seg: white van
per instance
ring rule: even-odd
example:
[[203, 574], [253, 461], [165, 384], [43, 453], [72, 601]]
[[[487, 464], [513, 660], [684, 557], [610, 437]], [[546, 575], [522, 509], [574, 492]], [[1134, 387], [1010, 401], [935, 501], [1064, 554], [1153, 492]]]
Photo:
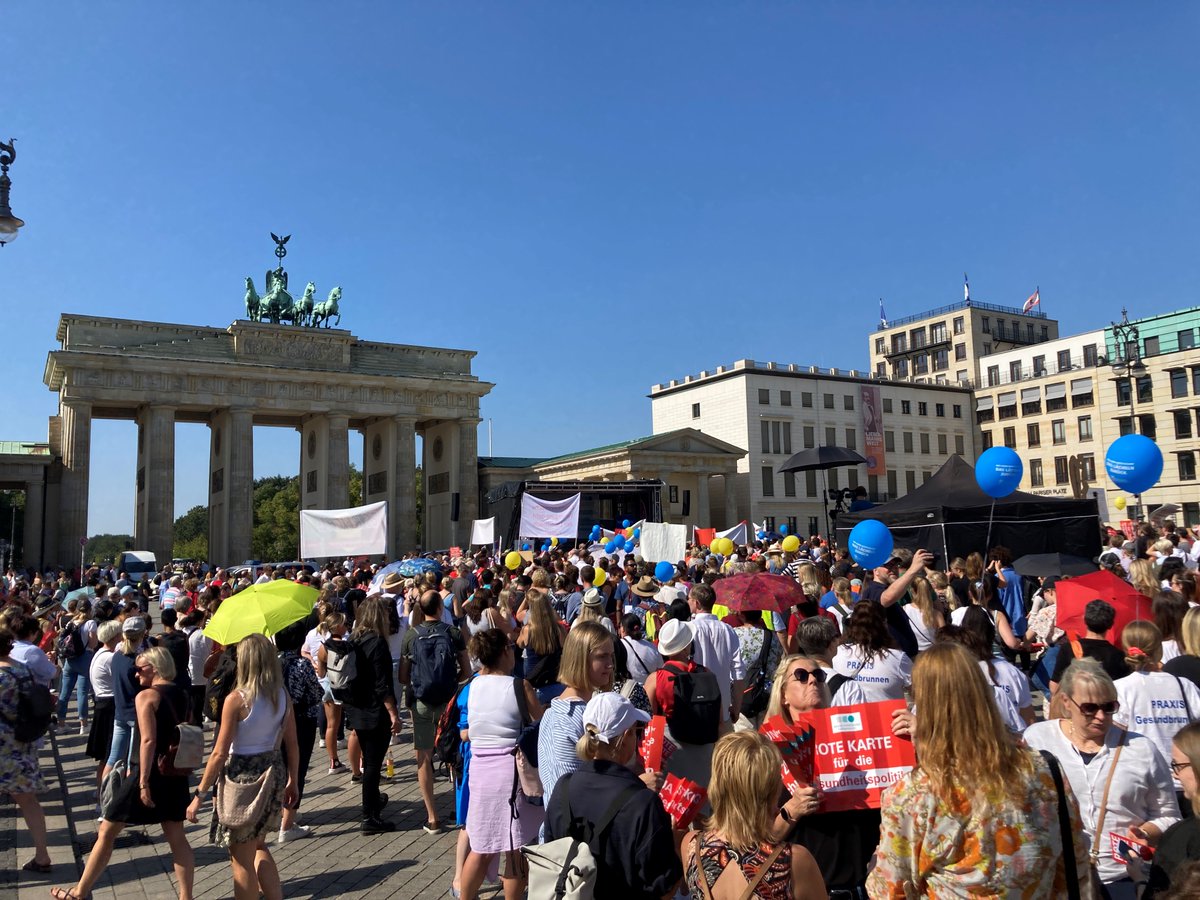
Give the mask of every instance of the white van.
[[158, 573], [156, 558], [153, 552], [147, 551], [125, 551], [118, 555], [115, 568], [117, 573], [125, 572], [134, 583], [139, 582], [144, 574], [151, 581]]

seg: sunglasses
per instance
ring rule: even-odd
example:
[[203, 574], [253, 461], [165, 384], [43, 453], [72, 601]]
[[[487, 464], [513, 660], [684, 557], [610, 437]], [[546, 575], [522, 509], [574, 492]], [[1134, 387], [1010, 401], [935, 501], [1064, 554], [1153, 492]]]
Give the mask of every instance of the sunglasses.
[[822, 669], [818, 669], [811, 672], [802, 668], [798, 668], [793, 671], [793, 676], [794, 680], [802, 684], [807, 684], [811, 677], [816, 683], [821, 684], [826, 681], [826, 672]]
[[1113, 700], [1103, 703], [1079, 703], [1072, 698], [1067, 697], [1076, 706], [1085, 717], [1089, 718], [1094, 717], [1097, 713], [1102, 712], [1107, 715], [1112, 715], [1119, 709], [1120, 705], [1117, 700]]
[[1177, 762], [1173, 761], [1169, 764], [1173, 775], [1177, 777], [1183, 769], [1190, 767], [1192, 764], [1189, 762]]

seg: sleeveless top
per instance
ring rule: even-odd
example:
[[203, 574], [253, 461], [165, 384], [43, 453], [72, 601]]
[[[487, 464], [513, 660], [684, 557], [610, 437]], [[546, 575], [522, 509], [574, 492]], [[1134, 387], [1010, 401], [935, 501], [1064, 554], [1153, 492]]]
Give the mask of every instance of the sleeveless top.
[[[698, 879], [704, 878], [710, 891], [729, 865], [738, 865], [747, 884], [757, 876], [759, 869], [776, 848], [766, 842], [744, 855], [710, 833], [700, 831], [694, 841], [694, 852], [689, 855], [685, 878], [692, 899], [706, 897]], [[792, 845], [786, 844], [758, 884], [752, 897], [758, 900], [788, 900], [791, 896], [791, 863]]]
[[267, 697], [260, 695], [256, 697], [248, 715], [240, 722], [230, 749], [231, 754], [248, 756], [274, 750], [287, 710], [287, 698], [285, 689], [281, 687], [274, 707]]

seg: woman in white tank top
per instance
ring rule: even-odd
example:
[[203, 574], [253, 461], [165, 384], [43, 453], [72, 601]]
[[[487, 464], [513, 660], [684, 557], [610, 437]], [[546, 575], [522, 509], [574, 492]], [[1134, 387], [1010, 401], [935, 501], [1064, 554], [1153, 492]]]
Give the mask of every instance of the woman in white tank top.
[[[266, 776], [273, 789], [259, 819], [244, 826], [226, 827], [214, 814], [209, 840], [229, 849], [232, 861], [235, 900], [254, 900], [261, 894], [269, 900], [281, 900], [283, 894], [278, 872], [266, 843], [266, 836], [279, 830], [282, 806], [296, 803], [299, 756], [294, 717], [275, 648], [264, 635], [249, 635], [236, 645], [237, 666], [235, 686], [224, 702], [219, 732], [199, 787], [188, 810], [188, 819], [195, 823], [201, 803], [220, 778], [241, 784], [252, 784]], [[286, 762], [280, 751], [281, 743], [286, 752]]]

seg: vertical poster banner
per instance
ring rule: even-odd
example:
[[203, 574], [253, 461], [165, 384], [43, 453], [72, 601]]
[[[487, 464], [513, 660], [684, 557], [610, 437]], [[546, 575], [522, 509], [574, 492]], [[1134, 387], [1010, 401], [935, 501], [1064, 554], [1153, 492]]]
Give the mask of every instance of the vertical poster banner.
[[879, 386], [863, 385], [860, 389], [865, 455], [867, 462], [867, 474], [871, 476], [886, 477], [886, 464], [883, 429], [882, 407]]
[[915, 764], [913, 741], [893, 735], [891, 725], [894, 711], [905, 708], [905, 701], [898, 700], [841, 707], [808, 714], [817, 734], [815, 769], [817, 785], [822, 792], [821, 812], [880, 807], [882, 791], [899, 781]]

